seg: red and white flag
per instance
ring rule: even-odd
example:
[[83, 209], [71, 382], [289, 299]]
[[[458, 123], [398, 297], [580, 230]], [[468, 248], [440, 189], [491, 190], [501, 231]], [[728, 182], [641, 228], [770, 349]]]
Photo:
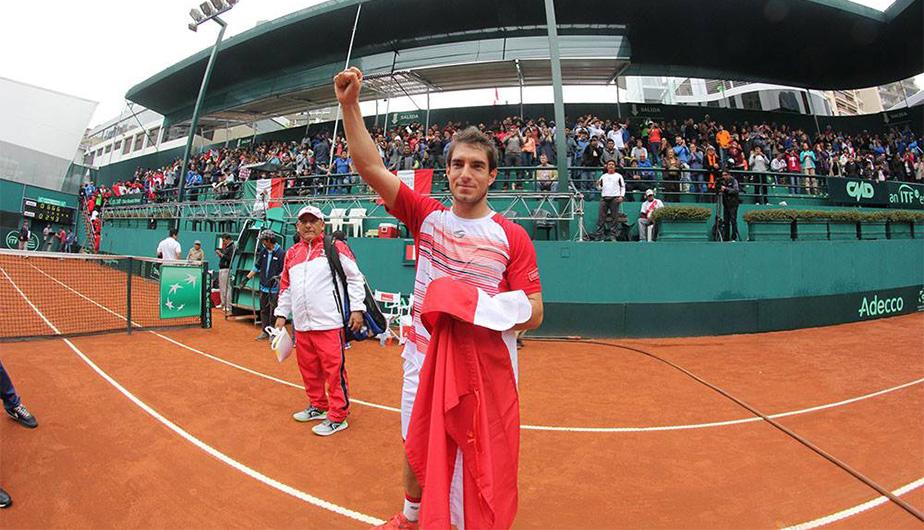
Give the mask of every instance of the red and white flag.
[[260, 179], [255, 182], [256, 186], [256, 192], [253, 210], [260, 211], [281, 206], [281, 200], [284, 190], [284, 179], [280, 178], [274, 178], [270, 179]]
[[432, 189], [433, 169], [417, 169], [415, 170], [400, 170], [395, 173], [403, 183], [415, 191], [423, 195], [429, 195]]

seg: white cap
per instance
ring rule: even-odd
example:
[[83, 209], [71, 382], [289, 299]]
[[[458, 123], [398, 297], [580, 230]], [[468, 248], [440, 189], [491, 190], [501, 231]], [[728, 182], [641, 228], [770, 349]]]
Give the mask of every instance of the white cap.
[[300, 209], [296, 217], [299, 219], [305, 214], [309, 214], [321, 220], [326, 219], [323, 213], [318, 207], [308, 205]]
[[647, 189], [645, 193], [645, 196], [654, 196], [654, 194], [655, 194], [653, 189]]

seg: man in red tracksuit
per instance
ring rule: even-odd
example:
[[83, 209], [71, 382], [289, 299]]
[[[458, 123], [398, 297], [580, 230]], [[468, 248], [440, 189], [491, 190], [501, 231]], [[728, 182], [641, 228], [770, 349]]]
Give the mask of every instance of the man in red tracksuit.
[[[334, 240], [347, 281], [347, 293], [343, 292], [341, 281], [334, 279], [324, 249], [324, 214], [317, 207], [305, 206], [298, 213], [297, 229], [301, 240], [287, 251], [280, 284], [275, 326], [282, 329], [291, 314], [295, 331], [296, 357], [310, 403], [307, 409], [294, 413], [293, 418], [300, 422], [322, 421], [311, 430], [317, 435], [328, 436], [348, 427], [349, 394], [344, 352], [344, 321], [338, 300], [345, 302], [348, 296], [351, 311], [348, 324], [353, 331], [361, 329], [365, 294], [364, 279], [348, 246], [342, 241]], [[329, 390], [325, 394], [325, 382]]]

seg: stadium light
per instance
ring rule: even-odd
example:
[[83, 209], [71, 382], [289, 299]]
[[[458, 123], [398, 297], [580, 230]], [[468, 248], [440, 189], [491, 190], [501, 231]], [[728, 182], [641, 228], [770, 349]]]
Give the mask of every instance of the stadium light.
[[[191, 118], [190, 127], [180, 172], [178, 195], [179, 202], [184, 201], [184, 196], [186, 176], [191, 151], [198, 124], [200, 110], [217, 56], [227, 25], [219, 16], [233, 8], [239, 0], [209, 0], [201, 3], [199, 9], [193, 8], [189, 13], [194, 22], [188, 24], [188, 28], [193, 32], [197, 31], [198, 26], [210, 20], [215, 22], [221, 26], [219, 33], [211, 51]], [[179, 229], [181, 220], [178, 215], [173, 227]]]

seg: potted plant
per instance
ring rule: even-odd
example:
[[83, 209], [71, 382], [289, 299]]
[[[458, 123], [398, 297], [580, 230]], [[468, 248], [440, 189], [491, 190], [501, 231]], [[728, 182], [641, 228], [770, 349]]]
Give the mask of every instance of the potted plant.
[[688, 206], [667, 206], [655, 210], [651, 218], [658, 223], [658, 241], [706, 241], [708, 236], [708, 221], [713, 214], [709, 208]]
[[763, 209], [749, 211], [744, 215], [744, 219], [748, 224], [748, 236], [750, 241], [776, 241], [791, 240], [793, 235], [794, 211], [785, 209]]
[[[888, 222], [887, 227], [887, 235], [889, 239], [911, 239], [913, 236], [913, 227], [917, 217], [916, 212], [905, 211], [901, 210], [887, 211]], [[919, 215], [924, 218], [924, 213]]]
[[815, 210], [797, 210], [795, 213], [795, 227], [796, 239], [804, 241], [816, 241], [829, 239], [828, 214], [827, 212]]
[[876, 212], [862, 211], [857, 213], [859, 217], [859, 238], [865, 240], [887, 239], [886, 225], [888, 218], [888, 212]]
[[827, 212], [829, 239], [834, 240], [856, 240], [858, 237], [858, 213], [855, 211], [840, 210]]

